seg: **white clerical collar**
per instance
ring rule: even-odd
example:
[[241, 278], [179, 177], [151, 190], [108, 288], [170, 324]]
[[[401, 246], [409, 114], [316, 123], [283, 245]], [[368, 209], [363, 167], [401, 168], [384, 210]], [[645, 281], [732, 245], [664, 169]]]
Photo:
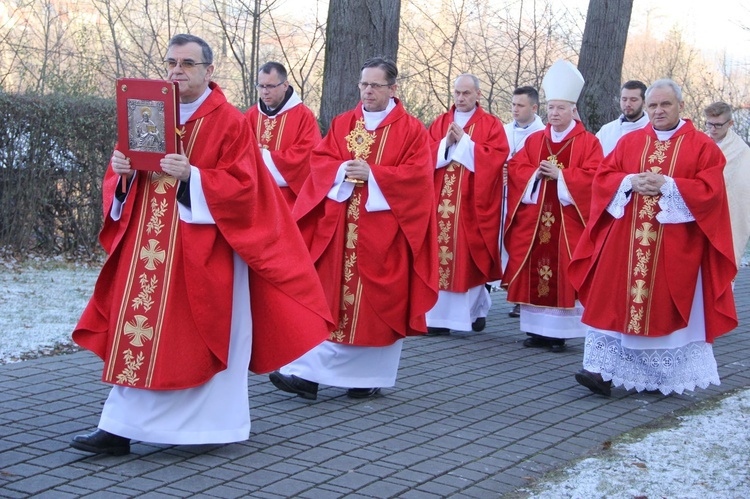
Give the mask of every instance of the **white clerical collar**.
[[454, 112], [454, 120], [462, 129], [467, 124], [476, 111], [477, 107], [476, 106], [470, 111], [466, 112], [462, 112], [456, 109]]
[[682, 119], [680, 119], [678, 124], [674, 129], [662, 131], [654, 129], [654, 133], [655, 132], [659, 141], [663, 142], [670, 139], [681, 127], [685, 125], [686, 122]]
[[362, 106], [362, 110], [365, 123], [365, 128], [370, 131], [375, 130], [385, 118], [396, 106], [395, 100], [391, 98], [388, 105], [385, 110], [372, 112], [366, 111]]
[[208, 97], [212, 93], [210, 87], [207, 87], [203, 94], [196, 100], [192, 102], [188, 103], [180, 103], [180, 125], [184, 125], [188, 121], [192, 115]]
[[551, 127], [550, 129], [552, 142], [557, 143], [562, 142], [565, 138], [573, 129], [576, 125], [576, 121], [571, 119], [571, 122], [565, 130], [561, 132], [557, 132]]

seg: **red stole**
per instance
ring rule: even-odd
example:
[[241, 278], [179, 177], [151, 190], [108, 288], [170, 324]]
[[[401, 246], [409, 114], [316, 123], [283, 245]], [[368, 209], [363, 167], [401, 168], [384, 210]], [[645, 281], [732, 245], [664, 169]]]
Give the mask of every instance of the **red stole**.
[[[159, 354], [159, 349], [171, 288], [176, 245], [180, 225], [177, 198], [178, 180], [166, 174], [151, 171], [139, 173], [146, 177], [139, 187], [143, 190], [140, 207], [136, 212], [138, 217], [133, 227], [136, 232], [134, 246], [135, 250], [130, 257], [130, 266], [126, 272], [126, 283], [115, 327], [112, 333], [112, 345], [102, 378], [104, 382], [139, 388], [151, 388]], [[184, 148], [189, 159], [203, 120], [202, 118], [186, 125], [182, 136], [189, 136], [188, 145]]]
[[[439, 191], [437, 212], [438, 220], [438, 255], [439, 289], [447, 291], [466, 291], [461, 289], [460, 283], [456, 282], [456, 263], [463, 258], [471, 258], [471, 255], [461, 255], [459, 250], [463, 249], [459, 243], [459, 221], [461, 216], [463, 184], [468, 170], [460, 163], [453, 161], [443, 169], [442, 185]], [[471, 137], [476, 124], [472, 124], [466, 133]]]
[[[341, 281], [339, 327], [331, 333], [330, 340], [337, 343], [384, 346], [393, 343], [394, 331], [372, 312], [371, 304], [363, 290], [362, 277], [359, 270], [359, 220], [368, 198], [369, 191], [366, 183], [357, 183], [352, 194], [346, 203], [345, 232]], [[347, 138], [352, 140], [352, 158], [368, 159], [372, 150], [377, 151], [373, 163], [380, 164], [391, 127], [388, 125], [382, 129], [368, 133], [364, 128], [363, 121], [358, 121], [356, 127]], [[361, 138], [366, 137], [366, 141]]]
[[[537, 204], [541, 209], [538, 219], [537, 232], [532, 245], [528, 263], [523, 270], [529, 283], [529, 293], [523, 302], [539, 306], [554, 307], [563, 306], [561, 296], [571, 295], [572, 288], [565, 278], [569, 255], [563, 256], [564, 246], [561, 242], [562, 227], [564, 223], [561, 206], [558, 197], [557, 181], [549, 179], [540, 179], [538, 187], [540, 191]], [[549, 154], [545, 159], [557, 164], [560, 170], [564, 170], [570, 163], [570, 146], [573, 140], [572, 138], [560, 143], [553, 143], [545, 137], [545, 148]]]

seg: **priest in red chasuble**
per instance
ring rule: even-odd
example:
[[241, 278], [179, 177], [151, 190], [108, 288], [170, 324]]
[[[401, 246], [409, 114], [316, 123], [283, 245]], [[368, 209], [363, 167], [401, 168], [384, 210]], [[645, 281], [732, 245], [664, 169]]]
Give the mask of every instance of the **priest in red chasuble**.
[[312, 153], [311, 174], [299, 195], [293, 212], [317, 269], [337, 328], [325, 342], [269, 377], [276, 387], [307, 399], [316, 399], [319, 383], [346, 388], [349, 398], [368, 398], [395, 384], [403, 341], [406, 336], [423, 334], [426, 330], [425, 314], [437, 300], [437, 244], [432, 183], [434, 171], [425, 126], [406, 112], [401, 102], [395, 98], [397, 69], [393, 61], [378, 57], [367, 60], [361, 70], [359, 85], [361, 102], [357, 107], [334, 118], [325, 139]]
[[180, 83], [181, 153], [167, 155], [160, 161], [161, 171], [135, 170], [123, 152], [115, 150], [103, 184], [105, 222], [99, 239], [108, 255], [91, 299], [72, 335], [76, 342], [104, 359], [103, 381], [114, 385], [103, 408], [97, 431], [75, 437], [70, 446], [88, 452], [121, 455], [130, 452], [130, 439], [169, 444], [227, 443], [249, 438], [250, 424], [247, 385], [248, 368], [257, 373], [269, 372], [295, 359], [325, 339], [332, 324], [323, 292], [307, 251], [283, 198], [263, 164], [246, 118], [227, 101], [219, 86], [209, 80], [213, 72], [212, 51], [205, 41], [192, 35], [177, 35], [170, 41], [165, 62], [169, 79]]
[[710, 137], [695, 129], [691, 121], [680, 117], [683, 101], [681, 88], [671, 80], [655, 81], [646, 91], [646, 106], [651, 125], [623, 137], [602, 165], [595, 178], [590, 221], [579, 243], [570, 266], [571, 278], [585, 307], [583, 322], [588, 326], [582, 370], [576, 374], [576, 380], [597, 394], [609, 395], [612, 385], [670, 394], [721, 383], [712, 349], [712, 340], [736, 327], [737, 321], [731, 285], [736, 272], [727, 199], [723, 177], [725, 158]]
[[502, 122], [496, 117], [485, 112], [478, 103], [481, 93], [477, 76], [463, 73], [454, 81], [454, 105], [450, 111], [438, 117], [429, 128], [433, 162], [435, 166], [434, 183], [437, 206], [436, 212], [439, 277], [438, 303], [426, 314], [429, 335], [448, 335], [451, 329], [462, 331], [482, 331], [492, 302], [484, 283], [499, 279], [501, 274], [498, 243], [503, 185], [502, 170], [509, 149]]
[[310, 155], [313, 149], [322, 139], [316, 118], [311, 110], [305, 105], [288, 81], [286, 68], [278, 62], [268, 62], [260, 67], [256, 86], [260, 97], [257, 105], [250, 108], [245, 114], [255, 135], [263, 157], [263, 162], [273, 176], [290, 208], [294, 205], [296, 198], [310, 171]]
[[583, 76], [570, 62], [560, 60], [551, 66], [542, 83], [547, 100], [547, 127], [529, 136], [524, 146], [508, 164], [508, 209], [504, 242], [509, 258], [501, 284], [508, 290], [508, 301], [521, 304], [520, 328], [529, 335], [523, 346], [549, 349], [554, 352], [564, 352], [566, 339], [585, 336], [585, 330], [580, 320], [583, 310], [567, 275], [567, 265], [588, 219], [592, 179], [603, 157], [601, 146], [595, 136], [585, 130], [583, 124], [574, 118], [576, 103], [584, 84]]

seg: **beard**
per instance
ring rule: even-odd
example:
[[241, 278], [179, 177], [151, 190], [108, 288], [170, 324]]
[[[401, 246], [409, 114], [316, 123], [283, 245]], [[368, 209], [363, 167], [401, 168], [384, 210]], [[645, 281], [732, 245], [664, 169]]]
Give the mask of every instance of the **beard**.
[[628, 121], [634, 121], [641, 117], [643, 113], [643, 107], [642, 107], [630, 113], [623, 112], [623, 114]]

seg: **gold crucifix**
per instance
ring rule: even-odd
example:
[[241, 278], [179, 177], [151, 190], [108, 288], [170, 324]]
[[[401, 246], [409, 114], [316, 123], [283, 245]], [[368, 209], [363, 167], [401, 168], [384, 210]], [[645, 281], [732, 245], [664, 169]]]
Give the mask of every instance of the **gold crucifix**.
[[[347, 147], [348, 151], [354, 153], [354, 159], [362, 160], [366, 160], [370, 153], [370, 149], [375, 141], [375, 133], [370, 133], [365, 129], [364, 122], [364, 118], [360, 118], [355, 124], [354, 129], [346, 136]], [[344, 181], [360, 184], [364, 183], [364, 180], [352, 179], [347, 177]]]

